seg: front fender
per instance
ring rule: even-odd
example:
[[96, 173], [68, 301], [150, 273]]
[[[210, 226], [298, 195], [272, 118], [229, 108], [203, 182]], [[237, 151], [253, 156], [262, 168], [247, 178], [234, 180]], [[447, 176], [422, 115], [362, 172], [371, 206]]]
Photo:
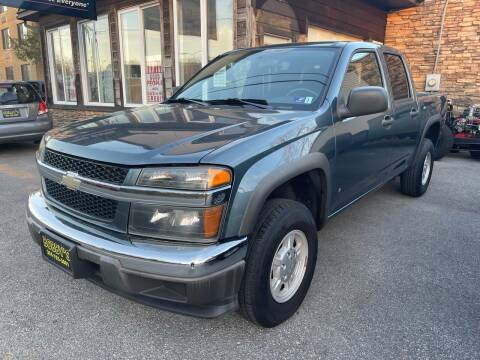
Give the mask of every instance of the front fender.
[[[268, 196], [279, 186], [297, 176], [312, 170], [319, 170], [323, 172], [326, 183], [326, 210], [330, 201], [331, 195], [329, 191], [331, 178], [330, 163], [327, 156], [322, 152], [313, 150], [319, 147], [314, 145], [318, 139], [320, 133], [316, 132], [289, 144], [269, 154], [258, 161], [247, 170], [240, 182], [232, 202], [224, 234], [226, 238], [240, 235], [246, 236], [251, 234], [256, 224], [261, 210]], [[327, 148], [333, 148], [333, 144], [323, 146]]]

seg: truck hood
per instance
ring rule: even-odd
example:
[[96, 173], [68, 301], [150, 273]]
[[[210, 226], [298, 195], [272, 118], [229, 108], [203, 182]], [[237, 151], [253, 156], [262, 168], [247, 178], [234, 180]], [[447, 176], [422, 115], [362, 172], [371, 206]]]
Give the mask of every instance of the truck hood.
[[203, 107], [196, 105], [172, 104], [161, 104], [153, 106], [115, 113], [75, 123], [52, 130], [46, 137], [47, 147], [60, 152], [76, 156], [104, 162], [134, 166], [161, 164], [175, 164], [198, 163], [207, 154], [237, 140], [258, 134], [296, 119], [295, 112], [234, 107]]

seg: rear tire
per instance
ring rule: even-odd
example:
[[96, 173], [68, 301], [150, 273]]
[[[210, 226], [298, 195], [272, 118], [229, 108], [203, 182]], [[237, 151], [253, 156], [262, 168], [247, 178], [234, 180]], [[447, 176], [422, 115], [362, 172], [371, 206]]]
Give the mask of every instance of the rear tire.
[[448, 126], [444, 125], [443, 125], [441, 130], [439, 139], [437, 145], [435, 149], [435, 160], [438, 160], [446, 156], [451, 150], [453, 148], [454, 138], [453, 134], [451, 130]]
[[[313, 276], [316, 263], [318, 243], [316, 225], [311, 213], [302, 203], [285, 199], [274, 199], [267, 202], [262, 211], [252, 239], [250, 241], [246, 264], [246, 268], [239, 295], [240, 313], [249, 320], [263, 327], [274, 327], [291, 317], [297, 310], [303, 301], [308, 291]], [[290, 245], [286, 245], [285, 238]]]
[[410, 168], [401, 175], [401, 192], [406, 195], [414, 197], [422, 196], [428, 189], [433, 171], [434, 159], [434, 146], [430, 139], [424, 139], [417, 154], [413, 163]]

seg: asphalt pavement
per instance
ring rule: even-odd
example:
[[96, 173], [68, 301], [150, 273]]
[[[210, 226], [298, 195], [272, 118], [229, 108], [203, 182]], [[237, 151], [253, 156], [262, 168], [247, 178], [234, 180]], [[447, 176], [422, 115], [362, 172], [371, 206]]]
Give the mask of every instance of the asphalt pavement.
[[413, 199], [400, 195], [398, 181], [393, 181], [381, 190], [367, 197], [333, 219], [319, 234], [319, 255], [315, 277], [305, 302], [294, 317], [277, 328], [265, 330], [251, 324], [234, 312], [213, 320], [199, 319], [173, 314], [139, 304], [113, 294], [85, 280], [74, 280], [42, 260], [39, 247], [31, 241], [25, 221], [25, 206], [28, 193], [40, 186], [34, 163], [35, 145], [0, 145], [0, 359], [143, 359], [480, 359], [480, 161], [474, 161], [465, 154], [452, 155], [436, 163], [430, 189], [423, 198]]

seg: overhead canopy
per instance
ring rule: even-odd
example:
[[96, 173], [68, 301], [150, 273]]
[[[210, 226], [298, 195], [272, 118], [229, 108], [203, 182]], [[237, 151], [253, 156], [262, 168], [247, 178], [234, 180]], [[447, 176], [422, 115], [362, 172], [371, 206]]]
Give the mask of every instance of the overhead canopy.
[[410, 7], [415, 6], [424, 2], [424, 0], [371, 0], [371, 2], [381, 8], [382, 8], [386, 10], [390, 10], [401, 9]]
[[[2, 0], [1, 3], [6, 6], [25, 9], [24, 15], [32, 15], [38, 11], [44, 13], [53, 13], [67, 16], [91, 19], [96, 20], [96, 0]], [[28, 18], [24, 19], [28, 21]]]

